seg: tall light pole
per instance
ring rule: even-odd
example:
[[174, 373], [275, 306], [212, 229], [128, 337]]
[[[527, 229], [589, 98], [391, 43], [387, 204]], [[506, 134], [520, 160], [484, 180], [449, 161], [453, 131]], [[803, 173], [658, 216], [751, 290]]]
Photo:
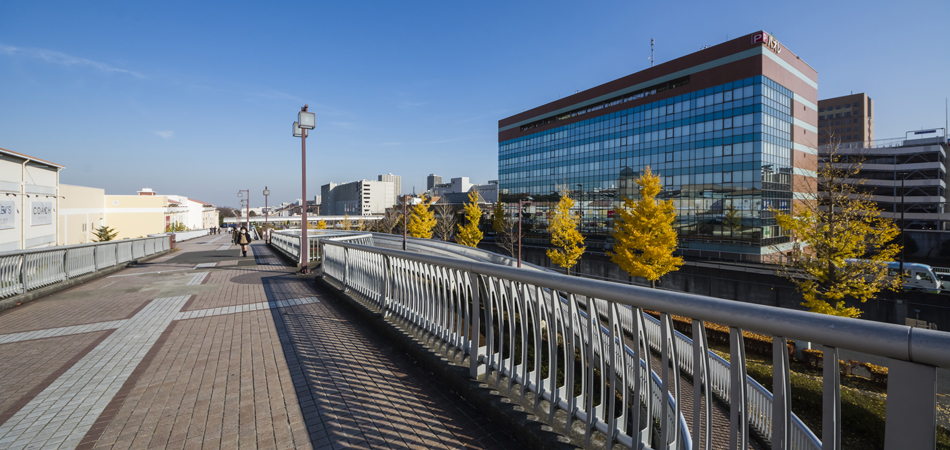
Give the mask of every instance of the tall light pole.
[[249, 231], [250, 230], [249, 221], [249, 201], [250, 203], [249, 194], [249, 189], [244, 189], [246, 190], [238, 190], [237, 196], [240, 198], [243, 198], [243, 193], [248, 192], [246, 201], [242, 200], [242, 203], [246, 203], [246, 207], [247, 209], [245, 214], [246, 222], [246, 227]]
[[264, 207], [265, 222], [264, 233], [265, 233], [264, 240], [265, 238], [265, 243], [269, 243], [268, 239], [267, 239], [269, 235], [268, 230], [269, 232], [268, 225], [268, 197], [270, 192], [266, 185], [263, 194], [265, 198], [265, 209]]
[[526, 204], [530, 205], [533, 199], [532, 197], [528, 196], [527, 200], [519, 199], [518, 226], [518, 256], [517, 267], [521, 269], [522, 255], [522, 216], [524, 205]]
[[309, 242], [307, 232], [307, 220], [306, 201], [307, 197], [306, 186], [306, 139], [308, 131], [315, 128], [315, 117], [314, 113], [308, 112], [308, 105], [305, 105], [298, 114], [298, 121], [293, 123], [293, 135], [296, 137], [301, 137], [302, 149], [302, 163], [301, 230], [300, 260], [301, 268], [300, 273], [305, 274], [309, 273], [308, 265], [309, 263]]

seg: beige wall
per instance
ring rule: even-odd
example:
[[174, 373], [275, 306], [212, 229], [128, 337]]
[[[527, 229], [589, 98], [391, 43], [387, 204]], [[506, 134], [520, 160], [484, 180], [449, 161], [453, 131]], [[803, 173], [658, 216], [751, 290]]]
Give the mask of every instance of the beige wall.
[[165, 211], [168, 205], [167, 196], [110, 195], [105, 195], [105, 208], [108, 225], [118, 231], [117, 239], [145, 237], [150, 234], [164, 233], [165, 223]]
[[94, 241], [94, 230], [103, 225], [112, 226], [107, 223], [106, 212], [104, 206], [105, 198], [104, 189], [69, 185], [60, 185], [60, 192], [62, 197], [58, 216], [59, 226], [57, 241], [57, 245], [69, 245], [89, 243]]

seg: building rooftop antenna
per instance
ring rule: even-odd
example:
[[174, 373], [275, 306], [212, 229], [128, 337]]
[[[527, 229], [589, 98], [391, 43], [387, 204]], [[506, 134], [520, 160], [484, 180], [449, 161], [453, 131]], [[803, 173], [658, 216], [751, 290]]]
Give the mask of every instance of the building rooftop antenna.
[[655, 66], [654, 65], [654, 53], [655, 39], [653, 38], [651, 38], [651, 55], [649, 59], [651, 63], [651, 67]]

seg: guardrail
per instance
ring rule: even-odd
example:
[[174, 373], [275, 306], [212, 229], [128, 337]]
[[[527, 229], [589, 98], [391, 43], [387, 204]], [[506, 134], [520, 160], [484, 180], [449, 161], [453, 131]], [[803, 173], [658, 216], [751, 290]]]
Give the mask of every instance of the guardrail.
[[207, 229], [201, 229], [199, 230], [195, 230], [180, 232], [176, 232], [172, 233], [175, 237], [176, 242], [180, 242], [199, 237], [207, 235], [211, 232]]
[[77, 245], [54, 247], [33, 250], [0, 252], [0, 299], [20, 294], [24, 294], [28, 291], [66, 281], [73, 278], [164, 251], [169, 250], [170, 246], [169, 235], [162, 236]]
[[[791, 411], [787, 338], [792, 337], [821, 344], [827, 361], [838, 361], [838, 347], [890, 358], [885, 448], [934, 448], [936, 440], [936, 367], [950, 367], [950, 335], [936, 331], [823, 315], [542, 272], [323, 239], [324, 278], [373, 302], [385, 314], [392, 314], [423, 329], [469, 356], [471, 376], [495, 373], [508, 377], [509, 386], [537, 394], [536, 409], [542, 397], [554, 405], [547, 413], [553, 415], [559, 409], [569, 412], [569, 420], [583, 420], [588, 440], [594, 429], [603, 432], [614, 443], [630, 447], [639, 442], [652, 446], [653, 433], [645, 417], [640, 417], [641, 404], [659, 421], [658, 448], [687, 447], [704, 436], [707, 448], [712, 433], [726, 433], [701, 422], [700, 396], [710, 405], [712, 390], [725, 397], [730, 413], [729, 448], [747, 448], [750, 426], [764, 427], [774, 449], [815, 448], [817, 440], [794, 433], [796, 419]], [[773, 395], [748, 383], [742, 330], [753, 330], [773, 337]], [[841, 444], [840, 382], [837, 364], [824, 364], [822, 448], [839, 449]], [[703, 320], [729, 326], [731, 339], [730, 366], [710, 356], [705, 340]], [[679, 370], [685, 361], [699, 373], [694, 389], [692, 428], [673, 418], [680, 416]], [[670, 315], [674, 314], [692, 318], [698, 339], [688, 341], [675, 336]], [[661, 354], [661, 377], [646, 377], [642, 368], [651, 367], [650, 347]], [[660, 319], [648, 326], [642, 310], [661, 310]], [[579, 397], [572, 394], [576, 379], [582, 387]], [[659, 402], [661, 392], [670, 392], [670, 402]], [[580, 353], [580, 366], [573, 365], [575, 350]], [[563, 381], [555, 375], [558, 368], [564, 371]], [[483, 333], [486, 345], [477, 341]]]
[[[307, 230], [315, 234], [308, 234], [309, 247], [308, 256], [309, 261], [320, 261], [322, 257], [319, 241], [326, 239], [333, 239], [337, 237], [346, 237], [349, 239], [356, 239], [361, 243], [369, 245], [373, 245], [373, 233], [368, 233], [345, 231], [319, 230]], [[301, 235], [299, 229], [277, 231], [271, 232], [270, 242], [273, 247], [293, 260], [299, 262], [300, 256]]]

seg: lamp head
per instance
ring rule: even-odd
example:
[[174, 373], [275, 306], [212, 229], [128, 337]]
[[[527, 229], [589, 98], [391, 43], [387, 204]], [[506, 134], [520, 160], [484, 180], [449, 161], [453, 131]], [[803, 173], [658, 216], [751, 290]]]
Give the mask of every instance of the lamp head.
[[293, 136], [296, 137], [302, 137], [304, 134], [304, 130], [300, 128], [299, 123], [294, 121], [293, 126]]
[[300, 129], [310, 130], [315, 128], [315, 114], [307, 111], [308, 107], [309, 106], [305, 105], [298, 114], [298, 120]]

